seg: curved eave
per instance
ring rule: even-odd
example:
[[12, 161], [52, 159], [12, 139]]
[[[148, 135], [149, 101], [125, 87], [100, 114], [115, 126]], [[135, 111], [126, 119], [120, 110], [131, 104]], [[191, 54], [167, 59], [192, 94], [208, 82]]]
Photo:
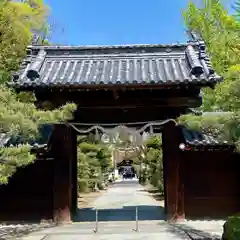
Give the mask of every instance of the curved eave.
[[228, 143], [224, 143], [214, 144], [212, 143], [208, 144], [204, 143], [194, 144], [187, 143], [186, 145], [185, 143], [185, 149], [180, 151], [187, 152], [202, 151], [206, 151], [211, 152], [211, 151], [215, 152], [220, 151], [230, 151], [232, 152], [236, 150], [236, 146], [234, 144]]
[[15, 89], [33, 91], [39, 89], [73, 89], [77, 90], [96, 89], [134, 89], [138, 88], [138, 89], [142, 88], [147, 89], [157, 89], [176, 88], [191, 87], [189, 86], [198, 87], [209, 87], [213, 88], [219, 83], [223, 81], [223, 77], [218, 76], [211, 79], [202, 79], [198, 81], [194, 82], [186, 80], [187, 81], [181, 82], [171, 82], [171, 81], [163, 83], [159, 82], [160, 83], [152, 82], [137, 82], [133, 83], [127, 82], [123, 83], [119, 82], [113, 83], [106, 83], [108, 84], [100, 83], [101, 84], [91, 83], [92, 84], [86, 83], [79, 84], [71, 83], [66, 83], [64, 84], [60, 83], [56, 83], [52, 84], [44, 83], [26, 82], [22, 84], [17, 82], [10, 82], [9, 81], [8, 86]]

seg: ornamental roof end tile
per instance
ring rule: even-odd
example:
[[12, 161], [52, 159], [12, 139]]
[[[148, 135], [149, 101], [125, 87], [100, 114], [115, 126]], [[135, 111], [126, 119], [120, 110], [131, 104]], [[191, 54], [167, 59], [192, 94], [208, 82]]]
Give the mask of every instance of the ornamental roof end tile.
[[174, 86], [193, 84], [203, 86], [213, 86], [218, 82], [222, 81], [222, 78], [213, 70], [206, 52], [204, 43], [189, 42], [182, 44], [168, 44], [164, 45], [158, 44], [124, 45], [102, 46], [29, 46], [27, 52], [29, 53], [23, 62], [19, 71], [14, 76], [10, 85], [16, 88], [58, 87], [76, 87], [83, 88], [88, 86], [99, 85], [109, 86], [118, 84], [129, 85], [167, 85]]

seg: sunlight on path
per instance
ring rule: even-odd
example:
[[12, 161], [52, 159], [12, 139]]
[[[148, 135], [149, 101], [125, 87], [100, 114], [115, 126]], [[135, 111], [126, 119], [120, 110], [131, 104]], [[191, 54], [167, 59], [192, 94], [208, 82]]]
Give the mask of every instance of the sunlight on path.
[[140, 221], [155, 220], [164, 220], [165, 215], [164, 212], [164, 208], [162, 207], [160, 202], [155, 200], [148, 192], [144, 190], [144, 187], [140, 185], [137, 181], [123, 181], [114, 184], [114, 186], [110, 188], [85, 208], [79, 209], [74, 219], [77, 222], [93, 222], [96, 218], [96, 214], [95, 209], [99, 209], [98, 210], [99, 221], [135, 221], [136, 217], [136, 207], [138, 207], [138, 213]]
[[144, 187], [142, 187], [139, 183], [127, 181], [129, 182], [122, 182], [116, 183], [114, 187], [109, 189], [108, 190], [108, 191], [94, 201], [93, 200], [92, 206], [93, 208], [104, 209], [118, 208], [122, 208], [125, 206], [160, 206], [159, 202], [152, 198], [148, 192], [144, 191]]

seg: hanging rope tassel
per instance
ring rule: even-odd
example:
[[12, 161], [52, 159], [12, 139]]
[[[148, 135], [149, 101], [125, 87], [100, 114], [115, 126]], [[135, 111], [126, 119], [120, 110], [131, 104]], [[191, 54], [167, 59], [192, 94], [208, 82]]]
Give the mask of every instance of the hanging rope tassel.
[[154, 132], [152, 125], [149, 127], [149, 132], [151, 136], [152, 134], [153, 136]]
[[99, 141], [100, 139], [100, 137], [98, 129], [96, 127], [95, 132], [95, 141]]

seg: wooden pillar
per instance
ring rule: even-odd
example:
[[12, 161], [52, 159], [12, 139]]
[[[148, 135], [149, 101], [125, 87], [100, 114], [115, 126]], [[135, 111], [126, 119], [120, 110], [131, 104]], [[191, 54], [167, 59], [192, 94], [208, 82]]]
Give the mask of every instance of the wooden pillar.
[[[177, 218], [178, 220], [185, 219], [185, 209], [184, 192], [184, 165], [181, 156], [181, 152], [179, 148], [178, 149], [178, 160], [179, 176], [178, 193], [178, 207]], [[179, 146], [180, 142], [178, 145]]]
[[175, 126], [175, 122], [168, 122], [164, 127], [162, 136], [163, 154], [164, 179], [165, 195], [165, 203], [167, 218], [169, 220], [177, 220], [185, 218], [184, 211], [184, 189], [182, 175], [182, 169], [179, 146], [181, 137], [179, 132], [179, 128]]
[[78, 175], [77, 177], [78, 171], [78, 160], [77, 149], [77, 136], [76, 132], [72, 132], [72, 149], [73, 153], [72, 166], [72, 214], [76, 214], [78, 206], [77, 207], [78, 201], [78, 187], [77, 183]]
[[58, 124], [54, 126], [52, 147], [53, 153], [55, 157], [54, 162], [54, 197], [53, 201], [54, 211], [54, 221], [59, 224], [71, 223], [72, 196], [72, 171], [73, 149], [72, 145], [73, 143], [72, 130], [70, 127], [63, 124]]

